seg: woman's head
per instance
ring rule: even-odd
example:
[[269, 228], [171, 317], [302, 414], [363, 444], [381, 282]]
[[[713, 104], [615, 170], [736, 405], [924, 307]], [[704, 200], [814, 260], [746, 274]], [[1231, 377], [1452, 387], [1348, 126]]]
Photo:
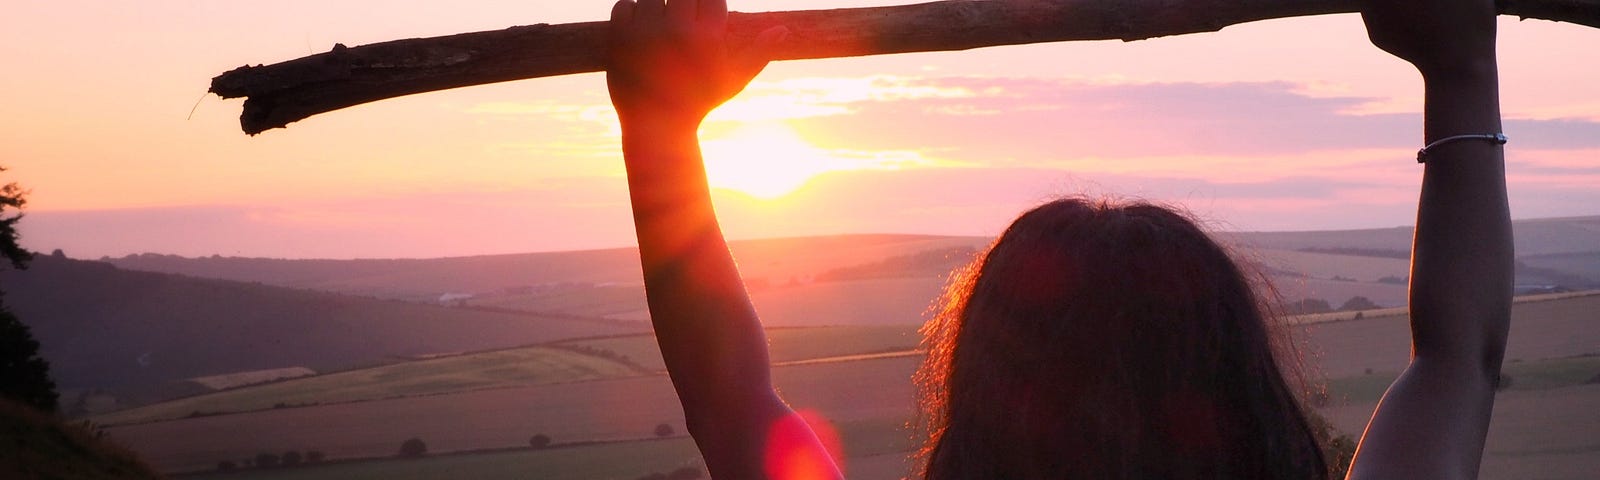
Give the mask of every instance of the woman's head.
[[1071, 198], [1051, 202], [1024, 213], [948, 289], [941, 312], [925, 328], [929, 356], [918, 375], [929, 442], [924, 452], [929, 479], [1014, 478], [1309, 478], [1326, 469], [1314, 436], [1274, 354], [1274, 337], [1249, 278], [1224, 249], [1185, 216], [1157, 205]]

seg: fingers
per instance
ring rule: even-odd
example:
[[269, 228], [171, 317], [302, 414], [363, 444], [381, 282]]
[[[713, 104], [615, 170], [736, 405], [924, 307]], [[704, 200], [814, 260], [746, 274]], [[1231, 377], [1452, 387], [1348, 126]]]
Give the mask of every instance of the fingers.
[[667, 8], [665, 0], [637, 0], [637, 5], [635, 9], [633, 18], [646, 22], [656, 20], [664, 16]]
[[666, 12], [668, 16], [672, 21], [679, 22], [686, 24], [692, 23], [696, 18], [698, 14], [698, 0], [672, 0], [666, 6]]
[[610, 21], [613, 33], [626, 27], [631, 24], [636, 4], [634, 0], [618, 0], [614, 5], [610, 15]]
[[780, 45], [787, 40], [791, 32], [786, 26], [775, 26], [762, 31], [752, 43], [737, 56], [740, 67], [744, 74], [743, 80], [747, 82], [761, 72], [765, 67], [775, 56]]
[[713, 27], [720, 28], [726, 24], [727, 14], [727, 5], [726, 0], [698, 0], [698, 19], [703, 22], [711, 23]]

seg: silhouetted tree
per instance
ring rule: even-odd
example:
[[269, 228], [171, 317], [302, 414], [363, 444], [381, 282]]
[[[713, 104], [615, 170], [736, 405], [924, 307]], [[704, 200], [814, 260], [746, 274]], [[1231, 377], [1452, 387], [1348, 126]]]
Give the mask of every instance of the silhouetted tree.
[[[0, 396], [12, 399], [34, 408], [53, 413], [58, 409], [59, 399], [54, 382], [50, 379], [48, 362], [39, 355], [39, 344], [32, 336], [30, 328], [8, 311], [0, 301]], [[0, 187], [0, 253], [14, 268], [25, 269], [32, 255], [18, 244], [19, 234], [16, 230], [16, 224], [24, 216], [20, 213], [10, 214], [7, 209], [20, 210], [25, 204], [25, 191], [13, 182]], [[6, 170], [0, 166], [0, 172]]]
[[548, 436], [543, 434], [536, 434], [530, 438], [529, 443], [532, 448], [539, 449], [546, 448], [552, 443], [552, 439]]
[[314, 464], [324, 461], [326, 457], [323, 452], [316, 450], [308, 450], [305, 455], [305, 460], [307, 463]]
[[[16, 225], [24, 216], [20, 211], [26, 203], [25, 196], [27, 192], [14, 182], [0, 186], [0, 255], [11, 262], [12, 266], [19, 269], [25, 269], [27, 261], [32, 259], [32, 254], [19, 245], [20, 234], [16, 229]], [[9, 208], [19, 212], [15, 214], [9, 214], [5, 211]], [[0, 166], [0, 172], [5, 172], [5, 168]]]
[[297, 451], [287, 451], [281, 457], [281, 464], [286, 467], [296, 466], [302, 463], [303, 457], [301, 453]]
[[254, 464], [260, 468], [273, 468], [278, 466], [281, 459], [277, 454], [269, 453], [261, 453], [256, 455]]
[[400, 458], [419, 458], [425, 456], [427, 452], [427, 445], [419, 438], [411, 438], [402, 443], [399, 452]]
[[1354, 296], [1342, 304], [1339, 308], [1340, 311], [1368, 310], [1381, 308], [1369, 299], [1363, 296]]

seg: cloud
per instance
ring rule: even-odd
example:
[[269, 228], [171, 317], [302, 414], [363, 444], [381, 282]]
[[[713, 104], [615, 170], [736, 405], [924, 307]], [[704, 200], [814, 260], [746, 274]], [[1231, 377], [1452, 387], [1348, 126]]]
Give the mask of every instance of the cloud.
[[[969, 92], [974, 95], [854, 103], [849, 116], [797, 120], [797, 127], [813, 138], [860, 148], [928, 148], [947, 152], [955, 158], [1005, 165], [1026, 165], [1054, 159], [1093, 157], [1121, 158], [1184, 155], [1267, 157], [1356, 149], [1415, 149], [1421, 140], [1420, 114], [1393, 113], [1365, 115], [1352, 112], [1384, 99], [1340, 96], [1310, 96], [1302, 85], [1281, 82], [1205, 83], [1125, 83], [1054, 79], [967, 77], [942, 77], [909, 82], [910, 86]], [[1578, 119], [1510, 119], [1505, 124], [1522, 149], [1564, 149], [1600, 147], [1600, 122]]]

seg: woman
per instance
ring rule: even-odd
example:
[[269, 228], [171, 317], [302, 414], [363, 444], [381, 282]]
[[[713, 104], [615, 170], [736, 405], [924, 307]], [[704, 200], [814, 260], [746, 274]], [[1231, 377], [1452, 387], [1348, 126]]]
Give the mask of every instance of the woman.
[[[1301, 407], [1283, 375], [1257, 294], [1227, 253], [1185, 217], [1159, 206], [1071, 199], [1049, 203], [1022, 215], [947, 293], [944, 311], [927, 327], [929, 358], [919, 375], [928, 427], [925, 479], [1053, 478], [1325, 478], [1327, 469]], [[840, 474], [809, 428], [777, 396], [770, 382], [765, 337], [715, 219], [699, 151], [696, 129], [708, 112], [740, 91], [766, 65], [766, 52], [787, 34], [782, 28], [765, 31], [751, 48], [731, 53], [723, 47], [726, 7], [724, 0], [622, 0], [614, 7], [608, 85], [622, 125], [622, 141], [652, 321], [691, 433], [716, 479], [839, 478]], [[1425, 135], [1428, 143], [1413, 255], [1410, 296], [1414, 357], [1373, 415], [1351, 468], [1351, 478], [1474, 478], [1479, 464], [1509, 319], [1511, 244], [1502, 150], [1485, 135], [1500, 132], [1494, 47], [1495, 13], [1491, 0], [1370, 0], [1363, 13], [1373, 44], [1418, 67], [1426, 84]]]

